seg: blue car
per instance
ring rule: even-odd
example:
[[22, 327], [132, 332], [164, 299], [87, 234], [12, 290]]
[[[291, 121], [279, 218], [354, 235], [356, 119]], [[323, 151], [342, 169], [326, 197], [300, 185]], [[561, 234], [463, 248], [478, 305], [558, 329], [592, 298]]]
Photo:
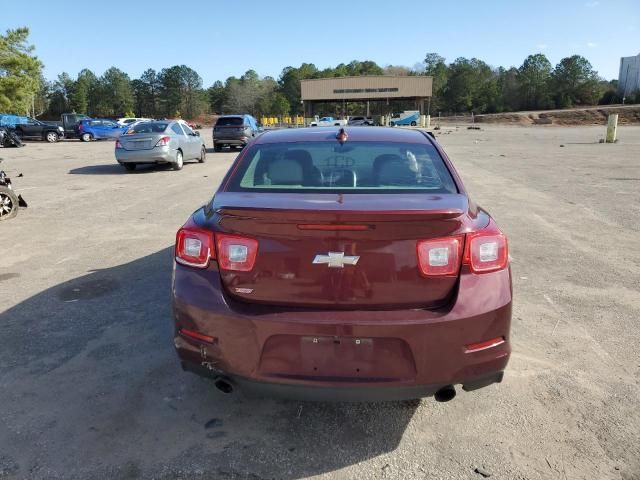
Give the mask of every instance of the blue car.
[[390, 118], [389, 126], [417, 126], [420, 119], [420, 111], [405, 111], [398, 116]]
[[82, 141], [87, 142], [92, 140], [109, 139], [115, 139], [121, 136], [130, 126], [122, 126], [111, 120], [91, 119], [85, 119], [78, 122], [76, 127], [77, 131], [77, 135]]

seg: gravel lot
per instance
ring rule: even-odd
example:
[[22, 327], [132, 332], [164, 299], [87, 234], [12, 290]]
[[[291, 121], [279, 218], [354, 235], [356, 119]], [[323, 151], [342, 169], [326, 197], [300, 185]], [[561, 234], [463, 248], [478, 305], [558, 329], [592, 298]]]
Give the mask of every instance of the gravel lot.
[[[187, 164], [181, 172], [147, 167], [129, 175], [114, 162], [112, 142], [31, 143], [24, 149], [0, 149], [4, 167], [30, 206], [11, 221], [0, 224], [1, 251], [0, 284], [0, 478], [130, 479], [140, 478], [293, 479], [309, 477], [337, 479], [481, 479], [478, 468], [498, 479], [640, 479], [640, 332], [640, 127], [621, 127], [617, 145], [598, 144], [605, 127], [486, 127], [481, 130], [443, 130], [439, 136], [475, 199], [491, 212], [510, 239], [515, 297], [512, 335], [514, 351], [504, 382], [476, 392], [460, 392], [452, 402], [441, 404], [433, 401], [393, 404], [327, 404], [248, 399], [218, 392], [210, 382], [181, 371], [172, 347], [169, 303], [172, 244], [176, 230], [193, 210], [209, 199], [236, 153], [209, 153], [206, 164]], [[201, 132], [210, 143], [210, 129]]]

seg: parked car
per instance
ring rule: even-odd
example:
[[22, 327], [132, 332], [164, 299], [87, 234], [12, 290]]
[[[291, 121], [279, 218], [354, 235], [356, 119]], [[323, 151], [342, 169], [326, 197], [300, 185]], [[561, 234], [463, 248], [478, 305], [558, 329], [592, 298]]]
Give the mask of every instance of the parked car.
[[172, 118], [167, 120], [173, 120], [182, 122], [186, 124], [193, 130], [199, 129], [202, 127], [201, 126], [191, 121], [182, 119], [180, 118]]
[[314, 120], [310, 124], [311, 127], [319, 127], [338, 126], [342, 126], [347, 125], [347, 120], [337, 119], [331, 116], [318, 118], [317, 115]]
[[417, 126], [420, 119], [420, 111], [405, 111], [397, 116], [392, 116], [389, 122], [389, 126]]
[[138, 164], [171, 164], [174, 170], [179, 170], [183, 168], [184, 161], [195, 159], [202, 163], [206, 160], [206, 149], [203, 140], [198, 133], [190, 129], [184, 122], [176, 121], [154, 121], [150, 122], [141, 122], [132, 127], [115, 142], [115, 158], [128, 171], [133, 171]]
[[243, 115], [225, 115], [218, 118], [213, 129], [213, 137], [214, 151], [219, 152], [225, 146], [242, 148], [262, 132], [256, 119], [250, 115], [245, 114]]
[[374, 125], [374, 121], [372, 117], [356, 116], [352, 117], [350, 117], [347, 124], [350, 126], [372, 126]]
[[59, 121], [55, 123], [63, 128], [65, 134], [65, 138], [77, 138], [79, 133], [77, 129], [77, 124], [82, 120], [87, 120], [92, 118], [84, 114], [70, 113], [62, 113]]
[[153, 119], [147, 118], [127, 117], [123, 118], [119, 118], [117, 121], [118, 124], [122, 126], [129, 126], [134, 123], [136, 122], [145, 121], [150, 121]]
[[175, 346], [183, 368], [213, 378], [217, 387], [224, 392], [240, 389], [287, 396], [339, 400], [399, 400], [435, 395], [437, 400], [453, 399], [457, 383], [467, 392], [501, 381], [510, 355], [511, 279], [506, 238], [489, 214], [472, 201], [448, 157], [432, 137], [421, 131], [372, 127], [331, 129], [293, 129], [269, 131], [260, 136], [234, 162], [211, 201], [195, 211], [177, 233], [172, 291]]
[[13, 125], [5, 118], [2, 123], [6, 126], [12, 127], [16, 135], [21, 139], [28, 139], [43, 140], [54, 143], [64, 137], [64, 130], [62, 127], [55, 124], [45, 122], [29, 117], [15, 117]]
[[82, 141], [87, 142], [92, 140], [111, 139], [117, 138], [128, 129], [128, 126], [122, 126], [111, 120], [97, 119], [85, 119], [77, 123], [77, 135]]

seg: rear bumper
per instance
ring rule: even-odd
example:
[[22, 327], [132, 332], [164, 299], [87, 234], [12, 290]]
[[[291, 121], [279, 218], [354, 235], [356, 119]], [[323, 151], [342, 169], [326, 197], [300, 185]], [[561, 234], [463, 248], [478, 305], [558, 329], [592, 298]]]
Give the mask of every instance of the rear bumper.
[[[263, 397], [313, 401], [364, 402], [394, 401], [418, 399], [432, 396], [448, 384], [418, 385], [397, 385], [371, 386], [349, 385], [345, 386], [327, 385], [288, 384], [258, 381], [245, 377], [225, 375], [207, 367], [186, 362], [182, 362], [182, 369], [213, 380], [223, 379], [246, 395], [252, 397]], [[465, 382], [462, 386], [463, 391], [471, 391], [488, 386], [495, 383], [501, 383], [504, 375], [504, 371], [499, 371]]]
[[[371, 311], [275, 311], [239, 303], [229, 298], [222, 290], [219, 273], [213, 269], [197, 270], [175, 264], [173, 290], [173, 308], [176, 327], [174, 343], [184, 369], [209, 377], [228, 379], [242, 390], [263, 395], [322, 400], [399, 400], [430, 396], [445, 385], [462, 385], [464, 390], [472, 390], [501, 381], [511, 352], [509, 335], [512, 299], [510, 270], [481, 275], [463, 273], [456, 297], [448, 308], [439, 311], [417, 310]], [[467, 352], [464, 346], [502, 336], [505, 341], [494, 347], [472, 352]], [[202, 343], [178, 332], [182, 328], [216, 337], [216, 344]]]
[[245, 146], [249, 143], [250, 139], [248, 137], [228, 138], [219, 138], [213, 137], [213, 141], [214, 145], [222, 145]]
[[116, 160], [120, 163], [169, 163], [175, 161], [175, 152], [171, 152], [168, 147], [154, 147], [153, 149], [143, 150], [134, 150], [116, 149], [115, 154]]

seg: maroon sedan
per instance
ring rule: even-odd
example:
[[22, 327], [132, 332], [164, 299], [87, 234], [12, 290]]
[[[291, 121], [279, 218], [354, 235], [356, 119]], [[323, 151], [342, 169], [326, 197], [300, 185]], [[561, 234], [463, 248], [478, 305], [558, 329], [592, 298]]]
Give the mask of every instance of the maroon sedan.
[[506, 238], [487, 213], [470, 200], [450, 160], [432, 137], [422, 131], [369, 127], [274, 130], [261, 135], [238, 156], [211, 202], [194, 212], [177, 234], [173, 283], [173, 308], [175, 320], [175, 345], [183, 368], [213, 378], [217, 387], [228, 393], [234, 389], [300, 398], [348, 400], [383, 400], [410, 399], [433, 395], [439, 400], [453, 399], [457, 383], [467, 392], [501, 381], [510, 355], [509, 335], [512, 303], [512, 290]]

